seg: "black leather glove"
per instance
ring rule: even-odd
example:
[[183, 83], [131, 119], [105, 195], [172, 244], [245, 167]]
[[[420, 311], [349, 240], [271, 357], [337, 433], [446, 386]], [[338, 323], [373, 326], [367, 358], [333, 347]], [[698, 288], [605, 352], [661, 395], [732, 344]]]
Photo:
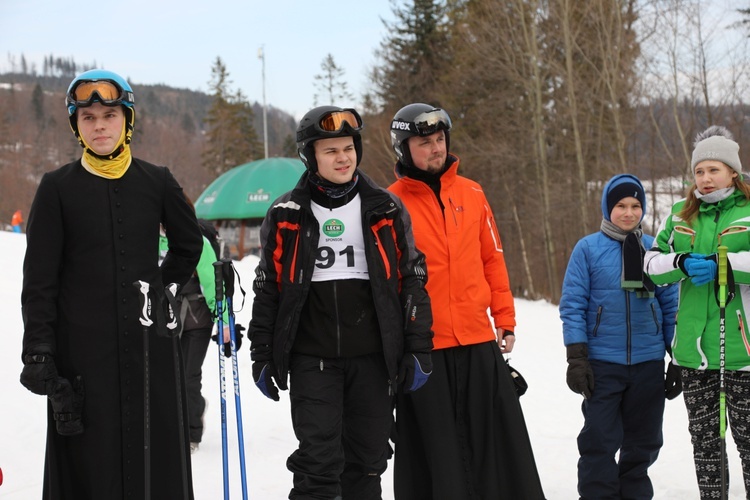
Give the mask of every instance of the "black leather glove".
[[24, 366], [20, 376], [20, 381], [22, 385], [32, 392], [39, 395], [49, 395], [53, 393], [57, 385], [58, 375], [57, 369], [52, 355], [52, 351], [50, 347], [46, 345], [42, 345], [31, 351], [23, 357]]
[[668, 400], [672, 400], [681, 394], [683, 389], [682, 385], [681, 372], [680, 367], [669, 362], [666, 372], [665, 383], [665, 395]]
[[672, 359], [672, 351], [671, 346], [667, 346], [666, 350], [670, 357], [670, 360], [667, 366], [665, 381], [665, 397], [669, 400], [676, 398], [683, 390], [681, 374], [681, 368], [677, 365], [673, 364]]
[[590, 397], [594, 389], [594, 376], [588, 358], [588, 351], [586, 343], [577, 343], [566, 346], [567, 354], [568, 367], [566, 375], [566, 381], [569, 388], [574, 392], [578, 394], [582, 394], [587, 400]]
[[81, 416], [83, 407], [84, 397], [84, 389], [82, 377], [78, 376], [73, 380], [72, 384], [66, 379], [59, 377], [56, 389], [49, 397], [53, 411], [53, 417], [56, 423], [56, 428], [58, 433], [63, 436], [75, 436], [83, 433], [84, 429]]
[[[239, 324], [235, 324], [235, 340], [236, 344], [235, 349], [238, 353], [242, 344], [243, 332], [246, 328]], [[223, 344], [224, 356], [228, 358], [232, 356], [231, 351], [231, 342], [227, 342]], [[212, 340], [218, 343], [218, 333], [212, 336]]]
[[255, 361], [252, 366], [253, 377], [255, 384], [266, 397], [275, 401], [279, 401], [279, 392], [273, 381], [272, 375], [275, 371], [272, 361]]
[[423, 386], [427, 381], [432, 371], [432, 362], [430, 353], [419, 353], [407, 352], [403, 357], [398, 378], [403, 382], [403, 392], [406, 394], [417, 390]]

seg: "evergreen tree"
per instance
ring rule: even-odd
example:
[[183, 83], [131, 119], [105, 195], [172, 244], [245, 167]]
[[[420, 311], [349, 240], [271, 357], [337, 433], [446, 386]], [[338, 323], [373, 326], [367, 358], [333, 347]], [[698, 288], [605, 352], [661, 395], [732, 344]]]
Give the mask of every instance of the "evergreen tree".
[[400, 8], [395, 0], [391, 0], [396, 21], [392, 23], [384, 22], [388, 35], [377, 52], [380, 62], [374, 69], [371, 76], [375, 86], [374, 95], [365, 96], [368, 103], [382, 106], [387, 111], [394, 111], [404, 104], [411, 102], [428, 102], [435, 103], [440, 86], [442, 72], [451, 61], [449, 15], [450, 9], [445, 0], [415, 0]]
[[44, 123], [44, 96], [43, 91], [40, 84], [38, 82], [34, 87], [32, 94], [31, 104], [33, 112], [34, 117], [39, 125], [42, 126]]
[[212, 79], [209, 83], [212, 99], [212, 103], [208, 111], [205, 122], [207, 126], [206, 143], [203, 155], [203, 165], [212, 172], [220, 174], [240, 164], [248, 162], [260, 156], [262, 147], [259, 142], [253, 123], [254, 116], [251, 106], [240, 90], [233, 92], [230, 88], [229, 72], [220, 57], [217, 58], [212, 68]]
[[282, 156], [292, 158], [297, 158], [298, 154], [296, 142], [294, 137], [290, 134], [285, 137], [283, 142], [282, 149]]
[[314, 105], [316, 106], [320, 103], [325, 104], [336, 105], [340, 104], [346, 107], [350, 107], [354, 97], [349, 91], [347, 87], [347, 83], [343, 78], [345, 72], [344, 69], [336, 65], [333, 56], [329, 53], [324, 59], [321, 65], [322, 73], [315, 76], [315, 85], [318, 90], [314, 96]]

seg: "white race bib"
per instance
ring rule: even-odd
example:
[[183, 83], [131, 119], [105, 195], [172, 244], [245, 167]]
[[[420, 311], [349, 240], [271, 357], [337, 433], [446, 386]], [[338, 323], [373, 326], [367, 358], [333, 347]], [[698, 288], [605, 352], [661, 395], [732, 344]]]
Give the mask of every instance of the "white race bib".
[[312, 281], [326, 281], [346, 279], [358, 279], [369, 280], [369, 275], [365, 256], [361, 209], [361, 199], [358, 193], [350, 202], [339, 208], [329, 209], [312, 202], [311, 207], [319, 225], [319, 239]]

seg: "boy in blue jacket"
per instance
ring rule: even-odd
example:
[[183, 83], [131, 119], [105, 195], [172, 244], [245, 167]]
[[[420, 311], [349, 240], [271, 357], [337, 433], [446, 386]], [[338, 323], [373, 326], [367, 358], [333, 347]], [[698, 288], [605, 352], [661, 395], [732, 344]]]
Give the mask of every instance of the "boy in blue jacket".
[[654, 237], [642, 233], [641, 224], [646, 208], [645, 190], [638, 178], [628, 173], [612, 177], [604, 188], [601, 202], [603, 217], [600, 231], [582, 238], [572, 252], [565, 275], [559, 308], [568, 360], [567, 383], [571, 390], [583, 396], [584, 427], [579, 435], [578, 491], [582, 499], [620, 498], [653, 498], [653, 489], [647, 471], [655, 461], [663, 443], [662, 426], [665, 397], [671, 399], [679, 395], [682, 389], [677, 367], [668, 364], [666, 382], [664, 376], [664, 359], [673, 339], [677, 307], [677, 289], [673, 287], [656, 287], [642, 271], [645, 249], [650, 247]]

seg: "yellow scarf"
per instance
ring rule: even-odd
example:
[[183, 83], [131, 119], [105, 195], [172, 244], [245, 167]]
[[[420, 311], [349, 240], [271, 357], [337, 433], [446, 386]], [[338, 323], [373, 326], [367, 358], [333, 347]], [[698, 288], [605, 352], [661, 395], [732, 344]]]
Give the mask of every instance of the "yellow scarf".
[[[94, 175], [109, 179], [117, 179], [122, 177], [130, 166], [132, 159], [129, 142], [125, 140], [127, 125], [124, 123], [117, 147], [109, 154], [110, 158], [100, 158], [90, 153], [91, 149], [81, 135], [79, 138], [84, 147], [84, 151], [81, 160], [82, 165], [86, 170]], [[116, 157], [112, 158], [112, 154], [120, 149], [120, 153]]]

